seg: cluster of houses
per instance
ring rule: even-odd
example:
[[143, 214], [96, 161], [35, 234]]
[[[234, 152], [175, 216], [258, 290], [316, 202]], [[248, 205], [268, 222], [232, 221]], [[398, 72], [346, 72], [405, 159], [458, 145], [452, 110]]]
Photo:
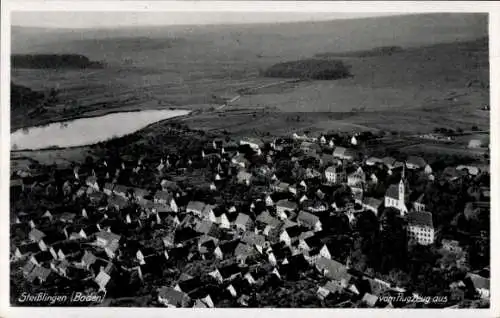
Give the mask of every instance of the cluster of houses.
[[[356, 147], [359, 142], [355, 136], [349, 139], [349, 145], [337, 146], [333, 137], [310, 138], [294, 134], [293, 138], [266, 141], [256, 138], [243, 138], [237, 143], [217, 139], [207, 143], [198, 155], [175, 165], [172, 158], [163, 158], [148, 165], [141, 160], [111, 169], [106, 162], [88, 169], [74, 169], [72, 178], [64, 183], [63, 192], [74, 199], [85, 198], [86, 206], [78, 211], [48, 211], [33, 213], [16, 210], [11, 223], [11, 234], [17, 238], [11, 254], [12, 260], [21, 264], [20, 270], [27, 282], [43, 286], [60, 279], [88, 281], [95, 290], [108, 291], [121, 279], [121, 272], [133, 273], [142, 280], [175, 266], [178, 261], [205, 263], [206, 272], [183, 273], [170, 285], [162, 286], [157, 289], [157, 302], [170, 307], [212, 307], [225, 298], [240, 306], [251, 306], [257, 286], [300, 277], [301, 273], [313, 272], [322, 277], [322, 283], [318, 285], [317, 294], [322, 301], [339, 293], [346, 293], [369, 307], [394, 305], [380, 301], [382, 295], [412, 292], [370, 275], [354, 271], [349, 257], [342, 256], [332, 238], [337, 234], [329, 227], [336, 217], [345, 217], [354, 225], [359, 215], [369, 213], [379, 217], [384, 209], [392, 208], [407, 222], [408, 239], [422, 245], [432, 245], [436, 239], [432, 212], [427, 209], [427, 199], [424, 193], [415, 195], [406, 177], [407, 173], [422, 173], [433, 183], [436, 177], [430, 166], [423, 158], [411, 156], [402, 162], [392, 158], [362, 157]], [[142, 169], [151, 169], [160, 173], [176, 168], [189, 174], [201, 161], [214, 168], [208, 174], [207, 199], [195, 198], [172, 180], [162, 179], [154, 191], [132, 185], [119, 184], [116, 177], [127, 169], [139, 174]], [[260, 195], [247, 202], [213, 199], [235, 187], [251, 192], [252, 186], [261, 189]], [[161, 239], [161, 244], [146, 242], [131, 242], [130, 232], [146, 228], [151, 231], [168, 229]], [[459, 166], [444, 172], [440, 177], [449, 182], [471, 175], [483, 173], [479, 168]], [[22, 193], [31, 193], [35, 187], [50, 188], [50, 181], [26, 183], [27, 178], [12, 178], [11, 187]], [[471, 272], [468, 276], [479, 296], [489, 298], [489, 278]], [[280, 155], [304, 170], [300, 177], [278, 171], [274, 163]], [[398, 176], [399, 182], [389, 185], [381, 198], [371, 195], [370, 189], [381, 183], [384, 175]], [[490, 208], [479, 200], [467, 206], [468, 211]], [[50, 190], [38, 192], [48, 197]], [[454, 241], [445, 243], [451, 250]]]

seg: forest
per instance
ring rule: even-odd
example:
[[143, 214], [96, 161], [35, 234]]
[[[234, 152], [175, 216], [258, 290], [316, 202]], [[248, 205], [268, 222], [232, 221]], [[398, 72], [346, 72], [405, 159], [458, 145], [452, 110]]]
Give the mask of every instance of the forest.
[[266, 77], [289, 78], [294, 78], [310, 80], [333, 80], [347, 78], [352, 76], [350, 72], [350, 66], [339, 60], [308, 59], [303, 60], [291, 61], [276, 64], [263, 71], [262, 75]]
[[88, 57], [77, 54], [31, 54], [27, 55], [15, 54], [11, 56], [11, 65], [13, 68], [36, 69], [58, 69], [63, 68], [67, 69], [69, 68], [74, 69], [97, 68], [103, 68], [104, 66], [103, 62], [91, 61]]

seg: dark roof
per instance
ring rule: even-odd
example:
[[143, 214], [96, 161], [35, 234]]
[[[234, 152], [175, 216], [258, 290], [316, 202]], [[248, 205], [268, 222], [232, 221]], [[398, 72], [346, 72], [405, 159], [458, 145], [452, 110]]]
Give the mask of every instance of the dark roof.
[[412, 226], [431, 227], [432, 229], [433, 225], [432, 212], [420, 211], [422, 212], [413, 211], [415, 212], [411, 212], [407, 215], [408, 219], [408, 224]]
[[187, 294], [178, 291], [171, 287], [164, 286], [159, 290], [158, 295], [160, 297], [168, 300], [169, 304], [171, 304], [178, 307], [182, 306], [185, 302], [185, 301], [189, 299]]
[[192, 278], [184, 280], [182, 280], [177, 283], [182, 291], [185, 293], [189, 294], [195, 290], [201, 287], [203, 284], [200, 278], [201, 277], [192, 277]]
[[391, 184], [386, 191], [386, 192], [385, 196], [388, 197], [395, 199], [398, 199], [399, 197], [399, 188], [397, 184]]
[[48, 251], [42, 251], [34, 255], [35, 258], [38, 263], [40, 263], [52, 260], [53, 259], [53, 255]]
[[17, 247], [22, 255], [29, 253], [35, 252], [40, 250], [40, 248], [38, 244], [36, 243], [26, 243], [28, 244], [24, 244], [20, 245]]
[[323, 245], [321, 239], [315, 236], [312, 236], [305, 239], [304, 240], [308, 247], [313, 248], [317, 247], [321, 248]]
[[304, 231], [304, 228], [300, 226], [292, 226], [285, 229], [285, 230], [290, 238], [297, 237]]
[[231, 255], [235, 252], [236, 248], [240, 242], [239, 240], [234, 240], [232, 241], [226, 242], [219, 245], [219, 247], [223, 254], [227, 254]]
[[235, 274], [243, 272], [242, 271], [242, 269], [237, 265], [239, 264], [236, 263], [217, 269], [223, 278], [227, 278]]

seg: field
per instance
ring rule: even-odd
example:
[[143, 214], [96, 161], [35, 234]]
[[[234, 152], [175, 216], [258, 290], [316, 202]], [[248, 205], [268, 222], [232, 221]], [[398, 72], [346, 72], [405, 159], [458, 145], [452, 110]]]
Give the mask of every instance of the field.
[[[178, 26], [116, 30], [87, 30], [77, 33], [66, 30], [42, 30], [12, 27], [12, 52], [19, 53], [83, 54], [92, 60], [106, 62], [107, 68], [95, 70], [12, 70], [12, 82], [42, 91], [54, 88], [59, 90], [60, 104], [48, 108], [47, 113], [29, 119], [15, 104], [11, 108], [11, 129], [84, 116], [96, 116], [113, 111], [172, 107], [208, 110], [182, 120], [192, 128], [212, 130], [225, 130], [240, 134], [251, 132], [285, 134], [295, 130], [346, 130], [365, 129], [412, 132], [428, 132], [437, 127], [470, 129], [473, 124], [482, 129], [489, 129], [489, 113], [478, 109], [489, 100], [489, 73], [487, 31], [487, 16], [482, 14], [425, 14], [349, 20], [252, 25]], [[352, 68], [353, 78], [328, 81], [307, 81], [274, 85], [283, 81], [278, 78], [265, 78], [260, 75], [263, 70], [277, 63], [313, 58], [318, 54], [326, 53], [336, 60], [335, 52], [343, 53], [341, 59]], [[378, 54], [367, 57], [356, 55], [357, 51], [369, 50], [382, 46], [398, 46], [402, 49], [391, 55]], [[223, 107], [224, 102], [236, 97], [234, 101]]]

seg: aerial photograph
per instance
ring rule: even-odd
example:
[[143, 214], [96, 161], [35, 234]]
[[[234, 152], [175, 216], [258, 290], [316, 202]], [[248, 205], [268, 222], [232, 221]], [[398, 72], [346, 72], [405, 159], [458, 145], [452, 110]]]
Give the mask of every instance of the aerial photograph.
[[490, 308], [490, 79], [488, 13], [183, 12], [77, 11], [13, 11], [10, 18], [10, 153], [9, 242], [10, 306], [18, 307], [353, 308], [391, 309], [406, 308]]

